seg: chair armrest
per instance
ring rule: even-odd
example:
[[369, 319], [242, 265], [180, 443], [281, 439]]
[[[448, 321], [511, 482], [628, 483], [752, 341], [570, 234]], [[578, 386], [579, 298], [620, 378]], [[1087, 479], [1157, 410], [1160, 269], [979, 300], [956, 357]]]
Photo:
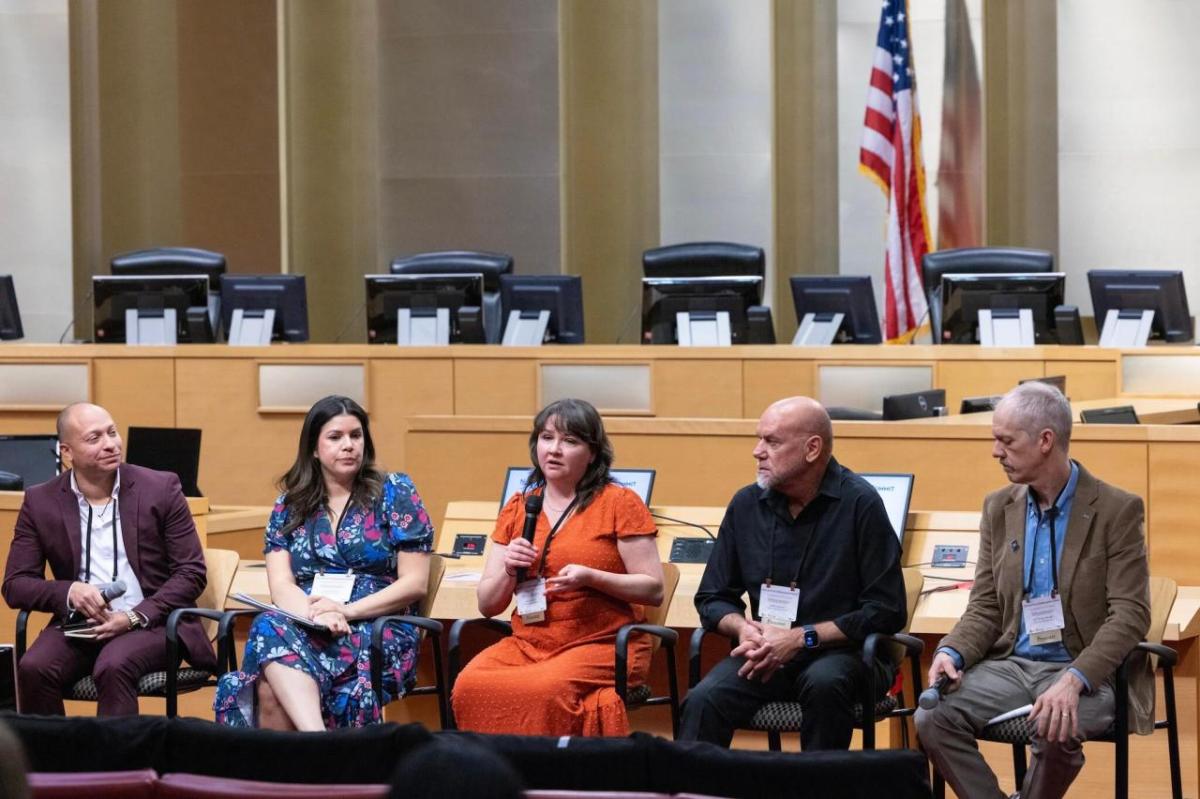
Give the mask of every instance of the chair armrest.
[[[700, 681], [701, 654], [704, 638], [709, 635], [720, 635], [720, 633], [707, 630], [703, 626], [694, 630], [689, 643], [689, 664], [688, 668], [689, 682], [689, 688], [695, 687]], [[735, 642], [730, 641], [732, 650]]]
[[15, 662], [19, 663], [27, 648], [27, 630], [30, 611], [25, 609], [20, 609], [16, 618], [15, 633]]
[[628, 644], [629, 636], [636, 631], [649, 634], [659, 638], [666, 645], [674, 647], [679, 639], [676, 630], [657, 625], [645, 624], [625, 624], [618, 631], [615, 643], [615, 688], [623, 702], [627, 697], [627, 674]]
[[1138, 643], [1133, 651], [1141, 651], [1150, 653], [1158, 657], [1162, 663], [1169, 667], [1175, 667], [1178, 659], [1178, 653], [1174, 650], [1167, 646], [1143, 641]]
[[380, 616], [372, 621], [370, 628], [369, 655], [372, 688], [381, 707], [383, 703], [382, 682], [383, 650], [383, 629], [390, 624], [407, 624], [420, 628], [433, 638], [434, 646], [440, 649], [440, 638], [444, 628], [441, 622], [424, 617], [405, 614]]
[[[168, 673], [177, 670], [181, 661], [179, 649], [178, 624], [184, 619], [196, 617], [205, 618], [219, 622], [225, 617], [225, 611], [205, 608], [179, 608], [174, 610], [169, 614], [166, 625], [167, 665]], [[226, 660], [218, 654], [218, 669], [223, 668]], [[221, 640], [218, 636], [218, 647], [221, 647]]]
[[462, 633], [469, 626], [481, 626], [499, 634], [503, 637], [513, 634], [511, 624], [502, 620], [489, 617], [477, 617], [456, 620], [451, 627], [448, 644], [448, 688], [451, 694], [458, 674], [464, 664], [460, 663], [460, 646]]
[[246, 616], [255, 616], [263, 611], [255, 609], [246, 608], [225, 610], [218, 625], [218, 655], [224, 649], [228, 662], [218, 661], [218, 665], [222, 671], [233, 671], [237, 669], [236, 651], [234, 644], [233, 626], [238, 618]]

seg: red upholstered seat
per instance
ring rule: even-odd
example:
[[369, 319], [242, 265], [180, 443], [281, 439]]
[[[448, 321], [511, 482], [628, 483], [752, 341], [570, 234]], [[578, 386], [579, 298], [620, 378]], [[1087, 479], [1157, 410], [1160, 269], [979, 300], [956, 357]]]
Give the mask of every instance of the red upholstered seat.
[[35, 772], [27, 775], [33, 799], [110, 799], [153, 799], [158, 775], [152, 768], [127, 771], [95, 772]]
[[164, 775], [160, 778], [155, 796], [159, 799], [288, 799], [310, 797], [336, 797], [340, 799], [380, 799], [387, 796], [389, 786], [378, 784], [329, 784], [321, 785], [256, 781], [189, 774], [176, 773]]

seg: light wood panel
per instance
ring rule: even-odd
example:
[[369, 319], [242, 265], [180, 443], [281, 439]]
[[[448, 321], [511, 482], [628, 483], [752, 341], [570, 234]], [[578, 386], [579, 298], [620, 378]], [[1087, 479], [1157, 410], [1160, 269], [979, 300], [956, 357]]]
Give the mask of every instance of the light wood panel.
[[124, 436], [130, 426], [175, 427], [175, 360], [168, 358], [146, 359], [98, 359], [94, 364], [92, 401], [110, 410], [119, 409], [121, 416], [113, 415]]
[[1043, 361], [1033, 360], [1005, 360], [997, 362], [961, 361], [939, 362], [934, 386], [946, 389], [947, 408], [956, 413], [964, 397], [1002, 394], [1014, 387], [1023, 379], [1045, 376]]
[[692, 361], [659, 360], [653, 366], [653, 404], [655, 415], [666, 417], [711, 417], [736, 418], [742, 415], [743, 400], [742, 387], [742, 363], [736, 360]]
[[455, 361], [455, 413], [466, 415], [489, 413], [504, 415], [534, 415], [537, 411], [537, 382], [536, 363], [532, 360], [485, 359], [460, 359]]
[[758, 418], [770, 404], [781, 398], [798, 395], [815, 396], [814, 377], [814, 367], [811, 362], [775, 361], [743, 361], [743, 409], [741, 415], [745, 418]]

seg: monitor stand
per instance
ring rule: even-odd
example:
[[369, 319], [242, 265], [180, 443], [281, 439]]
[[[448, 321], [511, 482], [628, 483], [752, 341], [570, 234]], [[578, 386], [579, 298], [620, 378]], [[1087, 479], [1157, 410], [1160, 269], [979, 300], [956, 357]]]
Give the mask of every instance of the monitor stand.
[[1032, 310], [1026, 309], [982, 309], [978, 311], [980, 345], [990, 347], [1032, 347], [1035, 343], [1035, 339]]
[[227, 343], [232, 346], [265, 346], [270, 344], [276, 309], [252, 310], [237, 308], [233, 312], [229, 331], [227, 337]]
[[510, 312], [504, 331], [502, 342], [502, 346], [541, 346], [544, 341], [550, 316], [550, 310], [542, 310], [534, 312], [514, 310]]
[[676, 313], [677, 338], [679, 346], [732, 346], [729, 315], [727, 311], [693, 311]]
[[805, 314], [792, 341], [793, 346], [827, 346], [833, 344], [844, 317], [843, 313], [809, 313]]
[[1137, 348], [1146, 346], [1151, 333], [1154, 310], [1123, 310], [1111, 309], [1107, 311], [1099, 341], [1100, 347]]
[[412, 309], [404, 308], [397, 311], [397, 346], [429, 346], [448, 345], [450, 338], [449, 308], [430, 308]]
[[126, 343], [130, 345], [172, 346], [177, 344], [176, 310], [172, 307], [158, 310], [134, 309], [125, 310]]

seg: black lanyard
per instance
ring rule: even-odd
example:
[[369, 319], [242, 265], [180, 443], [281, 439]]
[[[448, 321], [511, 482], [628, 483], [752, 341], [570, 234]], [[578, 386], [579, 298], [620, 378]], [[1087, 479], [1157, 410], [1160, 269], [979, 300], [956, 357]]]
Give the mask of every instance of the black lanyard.
[[[90, 582], [91, 574], [91, 553], [93, 522], [93, 506], [88, 501], [88, 512], [85, 557], [85, 573], [84, 582]], [[117, 539], [118, 533], [117, 529], [118, 509], [117, 499], [114, 497], [109, 500], [113, 508], [112, 528], [113, 540], [113, 568], [111, 578], [112, 582], [118, 580], [118, 560]]]
[[[778, 514], [772, 509], [771, 513], [773, 521], [770, 534], [768, 551], [769, 555], [768, 564], [768, 573], [764, 581], [766, 585], [771, 585], [774, 577], [774, 554], [775, 532], [781, 521]], [[795, 588], [799, 581], [803, 568], [808, 549], [815, 534], [817, 523], [814, 519], [804, 541], [795, 575], [790, 584], [790, 588]], [[804, 506], [791, 524], [798, 524], [802, 515], [812, 502]]]
[[536, 573], [538, 577], [542, 577], [547, 563], [551, 543], [568, 516], [570, 516], [579, 499], [577, 494], [563, 511], [556, 522], [551, 528], [548, 536], [543, 548], [541, 563]]
[[[1050, 540], [1050, 564], [1053, 588], [1051, 596], [1057, 596], [1059, 592], [1057, 554], [1057, 547], [1055, 531], [1055, 523], [1059, 513], [1058, 501], [1067, 487], [1063, 487], [1055, 501], [1045, 512], [1048, 521]], [[1024, 587], [1026, 596], [1031, 595], [1037, 558], [1037, 540], [1041, 527], [1041, 518], [1035, 530], [1033, 551], [1031, 555], [1031, 561], [1027, 581]]]
[[[338, 533], [346, 515], [352, 503], [352, 496], [347, 501], [337, 519], [336, 524], [332, 530], [334, 542], [334, 549], [336, 554], [341, 554], [338, 545]], [[319, 560], [319, 556], [317, 551], [319, 542], [314, 536], [314, 531], [310, 529], [308, 532], [308, 537], [314, 560]], [[324, 517], [331, 518], [328, 505], [326, 503]]]

